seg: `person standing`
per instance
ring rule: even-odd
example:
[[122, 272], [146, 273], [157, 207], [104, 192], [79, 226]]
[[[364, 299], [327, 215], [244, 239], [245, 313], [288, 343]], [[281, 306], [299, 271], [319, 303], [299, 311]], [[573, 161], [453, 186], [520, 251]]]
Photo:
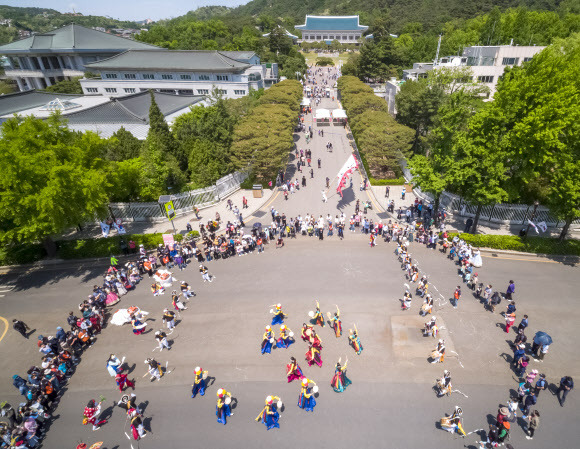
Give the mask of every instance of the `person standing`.
[[291, 362], [287, 365], [287, 375], [288, 383], [289, 383], [296, 379], [301, 379], [304, 377], [303, 373], [296, 360], [294, 357], [290, 358]]
[[194, 370], [194, 383], [192, 386], [192, 393], [191, 398], [195, 398], [198, 393], [202, 396], [205, 394], [205, 386], [206, 388], [205, 378], [207, 375], [208, 371], [203, 371], [201, 367], [197, 366]]
[[386, 186], [385, 193], [385, 198], [389, 198], [390, 194], [390, 187], [388, 186]]
[[107, 422], [106, 420], [98, 420], [98, 416], [101, 411], [101, 401], [97, 405], [94, 400], [92, 398], [84, 409], [83, 416], [83, 425], [92, 424], [93, 426], [92, 430], [94, 431], [98, 430], [101, 426]]
[[344, 391], [352, 382], [347, 378], [346, 373], [348, 359], [347, 359], [344, 366], [341, 366], [340, 361], [336, 363], [335, 368], [335, 373], [331, 381], [331, 386], [335, 392], [340, 393]]
[[167, 308], [165, 310], [164, 308], [164, 313], [162, 319], [166, 324], [167, 328], [170, 332], [170, 334], [173, 330], [175, 326], [175, 313]]
[[157, 331], [155, 334], [155, 338], [158, 342], [159, 348], [162, 352], [163, 348], [167, 348], [169, 351], [171, 348], [168, 342], [166, 333], [162, 331]]
[[248, 201], [246, 197], [244, 195], [243, 197], [242, 202], [243, 206], [243, 210], [244, 209], [250, 208], [248, 206]]
[[544, 374], [540, 374], [540, 378], [539, 379], [536, 383], [535, 388], [536, 396], [539, 396], [540, 391], [546, 390], [548, 385], [546, 379], [546, 375]]
[[506, 292], [505, 296], [506, 300], [512, 301], [513, 299], [512, 295], [515, 293], [515, 284], [513, 280], [510, 280]]
[[217, 392], [217, 401], [216, 410], [217, 422], [226, 425], [228, 416], [232, 416], [233, 414], [231, 411], [231, 393], [226, 391], [225, 389], [220, 388]]
[[[314, 397], [313, 388], [316, 387], [316, 383], [313, 381], [304, 377], [301, 381], [301, 390], [298, 401], [298, 407], [307, 411], [313, 412], [316, 405], [316, 402]], [[309, 384], [314, 385], [311, 388]]]
[[461, 295], [461, 287], [459, 286], [458, 285], [454, 293], [454, 308], [457, 308]]
[[537, 397], [535, 393], [535, 390], [531, 389], [528, 395], [525, 399], [524, 401], [523, 418], [528, 420], [528, 416], [530, 412], [530, 408], [537, 403]]
[[22, 321], [15, 319], [12, 320], [13, 324], [13, 328], [17, 331], [24, 337], [28, 339], [27, 331], [30, 330], [29, 326], [27, 325]]
[[470, 216], [466, 221], [464, 231], [464, 233], [469, 233], [470, 230], [473, 224], [473, 220]]
[[[565, 376], [560, 380], [560, 384], [556, 394], [560, 404], [563, 408], [566, 398], [567, 394], [574, 388], [573, 378], [569, 376]], [[560, 397], [560, 393], [562, 393], [562, 397]]]
[[527, 433], [526, 438], [530, 440], [532, 440], [534, 436], [535, 432], [539, 425], [540, 419], [540, 415], [538, 411], [534, 410], [529, 417], [529, 421]]

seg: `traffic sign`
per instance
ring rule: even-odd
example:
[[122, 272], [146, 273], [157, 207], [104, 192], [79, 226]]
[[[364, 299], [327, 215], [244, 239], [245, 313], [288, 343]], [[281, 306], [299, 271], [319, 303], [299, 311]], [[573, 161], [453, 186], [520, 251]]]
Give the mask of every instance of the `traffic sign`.
[[175, 215], [175, 211], [174, 206], [172, 201], [166, 202], [164, 206], [166, 211], [167, 216], [170, 221], [174, 219], [176, 214]]

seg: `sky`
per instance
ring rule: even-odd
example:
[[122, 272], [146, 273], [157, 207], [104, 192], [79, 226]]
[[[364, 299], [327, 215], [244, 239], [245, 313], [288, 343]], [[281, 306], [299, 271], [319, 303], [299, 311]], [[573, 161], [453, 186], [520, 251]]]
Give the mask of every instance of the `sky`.
[[11, 6], [48, 8], [63, 12], [72, 12], [73, 9], [86, 15], [92, 15], [109, 16], [116, 19], [127, 20], [141, 20], [149, 18], [155, 20], [176, 17], [202, 6], [219, 5], [234, 7], [248, 2], [250, 0], [96, 0], [0, 0], [0, 4]]

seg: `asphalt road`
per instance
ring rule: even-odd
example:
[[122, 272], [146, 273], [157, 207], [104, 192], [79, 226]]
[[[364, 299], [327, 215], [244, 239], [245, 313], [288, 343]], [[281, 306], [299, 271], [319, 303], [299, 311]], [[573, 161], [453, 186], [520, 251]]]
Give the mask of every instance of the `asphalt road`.
[[[136, 394], [143, 403], [151, 432], [139, 447], [181, 448], [191, 446], [229, 447], [236, 438], [244, 440], [244, 446], [259, 448], [278, 443], [284, 447], [307, 442], [323, 447], [377, 446], [396, 447], [461, 447], [479, 439], [474, 434], [463, 440], [436, 428], [436, 422], [458, 404], [465, 410], [465, 429], [470, 431], [487, 427], [488, 420], [517, 384], [502, 354], [510, 354], [506, 334], [496, 324], [504, 322], [500, 315], [484, 312], [478, 302], [465, 292], [458, 309], [453, 309], [446, 300], [459, 281], [452, 263], [436, 252], [416, 246], [411, 250], [443, 298], [434, 313], [445, 323], [442, 335], [459, 355], [449, 354], [443, 366], [429, 364], [426, 359], [435, 341], [420, 336], [417, 300], [411, 312], [401, 312], [398, 300], [406, 283], [390, 243], [370, 249], [364, 236], [348, 234], [345, 240], [302, 237], [277, 250], [270, 246], [265, 253], [209, 263], [211, 271], [218, 277], [214, 283], [201, 283], [194, 266], [175, 276], [192, 283], [198, 293], [172, 335], [173, 351], [156, 352], [152, 333], [135, 337], [127, 326], [109, 326], [85, 355], [65, 394], [45, 443], [45, 448], [70, 448], [80, 439], [89, 442], [104, 440], [109, 448], [130, 448], [123, 431], [125, 420], [122, 410], [114, 407], [109, 423], [96, 433], [81, 424], [82, 409], [88, 400], [104, 394], [107, 407], [121, 398], [104, 366], [109, 352], [126, 356], [137, 382]], [[485, 258], [479, 279], [503, 287], [507, 275], [517, 281], [517, 308], [530, 316], [530, 331], [547, 330], [556, 340], [543, 364], [536, 364], [552, 383], [565, 374], [579, 377], [578, 351], [573, 341], [578, 312], [574, 310], [578, 268], [558, 264]], [[15, 289], [0, 300], [1, 316], [22, 318], [44, 335], [53, 333], [55, 328], [87, 293], [101, 269], [87, 266], [69, 269], [36, 272], [18, 277]], [[324, 313], [340, 306], [345, 331], [356, 321], [365, 351], [358, 357], [348, 345], [346, 335], [337, 340], [328, 327], [319, 331], [323, 340], [323, 367], [308, 367], [303, 357], [307, 347], [300, 339], [288, 349], [275, 349], [271, 355], [260, 355], [259, 348], [263, 327], [270, 322], [269, 306], [280, 301], [289, 315], [287, 323], [297, 334], [317, 298]], [[543, 418], [535, 440], [526, 441], [521, 428], [514, 429], [511, 441], [515, 447], [545, 448], [557, 435], [559, 448], [574, 448], [580, 432], [574, 424], [578, 413], [577, 395], [572, 392], [564, 410], [550, 393], [541, 393], [537, 407]], [[40, 360], [33, 338], [28, 342], [11, 330], [0, 344], [11, 362], [0, 382], [3, 400], [17, 401], [9, 376], [22, 372]], [[297, 358], [306, 375], [321, 386], [314, 414], [295, 407], [300, 385], [287, 383], [283, 372], [291, 354]], [[118, 304], [123, 307], [135, 304], [152, 313], [151, 328], [160, 327], [161, 310], [170, 303], [170, 296], [153, 297], [143, 283]], [[267, 394], [281, 395], [285, 403], [280, 429], [269, 431], [254, 421]], [[215, 422], [215, 391], [224, 386], [239, 401], [226, 427]], [[215, 380], [203, 398], [190, 399], [191, 372], [197, 364], [208, 370]], [[329, 385], [336, 359], [349, 357], [348, 376], [354, 383], [342, 394], [333, 393]], [[169, 361], [172, 372], [158, 383], [141, 378], [145, 371], [144, 358], [152, 355], [162, 362]], [[433, 390], [434, 380], [444, 368], [451, 369], [454, 387], [466, 394], [437, 399]]]

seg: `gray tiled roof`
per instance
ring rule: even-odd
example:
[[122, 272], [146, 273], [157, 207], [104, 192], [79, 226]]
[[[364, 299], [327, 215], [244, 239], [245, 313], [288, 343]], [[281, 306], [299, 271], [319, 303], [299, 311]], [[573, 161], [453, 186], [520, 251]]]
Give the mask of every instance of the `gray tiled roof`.
[[231, 58], [217, 51], [202, 51], [195, 50], [191, 51], [179, 50], [170, 51], [160, 50], [130, 50], [114, 56], [94, 63], [86, 64], [86, 69], [96, 71], [109, 70], [174, 71], [239, 71], [250, 67], [250, 65]]
[[63, 99], [72, 99], [80, 97], [81, 95], [60, 94], [45, 92], [41, 92], [33, 90], [28, 90], [30, 91], [21, 92], [0, 96], [0, 116], [17, 113], [29, 109], [41, 106], [50, 102], [58, 98]]
[[88, 28], [79, 25], [71, 24], [49, 32], [39, 34], [4, 45], [0, 47], [0, 54], [23, 53], [29, 52], [34, 53], [45, 52], [82, 51], [93, 50], [116, 51], [118, 52], [130, 49], [153, 49], [163, 51], [157, 47]]
[[243, 62], [248, 62], [252, 57], [256, 55], [256, 53], [252, 51], [220, 51], [219, 53], [229, 58]]
[[[147, 124], [150, 104], [151, 104], [149, 91], [135, 94], [123, 97], [111, 98], [110, 102], [79, 111], [68, 114], [65, 117], [71, 125], [92, 124], [112, 124], [116, 123], [131, 124]], [[164, 116], [167, 116], [177, 111], [188, 107], [204, 99], [204, 96], [178, 96], [169, 94], [155, 93], [155, 100]]]

